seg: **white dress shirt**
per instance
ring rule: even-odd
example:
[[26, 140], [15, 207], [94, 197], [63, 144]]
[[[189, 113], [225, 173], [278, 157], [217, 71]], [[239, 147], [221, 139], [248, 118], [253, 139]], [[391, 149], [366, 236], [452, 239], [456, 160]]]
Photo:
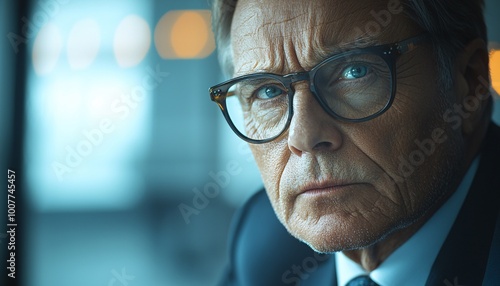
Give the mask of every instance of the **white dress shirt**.
[[398, 286], [402, 285], [413, 286], [420, 286], [424, 285], [430, 273], [433, 264], [454, 222], [467, 195], [478, 167], [479, 162], [479, 158], [475, 158], [457, 190], [415, 234], [397, 249], [377, 268], [371, 272], [367, 272], [359, 265], [351, 260], [341, 252], [335, 254], [336, 264], [337, 281], [339, 286], [343, 286], [352, 279], [361, 275], [369, 275], [373, 281], [382, 286]]

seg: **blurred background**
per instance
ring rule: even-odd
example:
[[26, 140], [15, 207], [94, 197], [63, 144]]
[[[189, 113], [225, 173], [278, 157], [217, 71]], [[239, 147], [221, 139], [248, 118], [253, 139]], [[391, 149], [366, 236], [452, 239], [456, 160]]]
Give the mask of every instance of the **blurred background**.
[[[172, 1], [107, 0], [58, 0], [22, 1], [0, 0], [0, 87], [0, 128], [3, 134], [0, 146], [0, 167], [3, 173], [9, 168], [16, 171], [16, 216], [18, 224], [18, 281], [27, 286], [104, 285], [112, 286], [215, 285], [222, 273], [226, 260], [227, 234], [233, 212], [262, 184], [248, 147], [231, 132], [215, 104], [209, 101], [208, 87], [223, 80], [216, 58], [215, 45], [210, 26], [210, 13], [208, 0]], [[500, 121], [500, 1], [487, 0], [486, 16], [489, 27], [495, 106], [495, 122]], [[0, 248], [5, 255], [8, 239], [3, 224], [0, 230]], [[0, 203], [1, 216], [7, 212], [7, 203]]]

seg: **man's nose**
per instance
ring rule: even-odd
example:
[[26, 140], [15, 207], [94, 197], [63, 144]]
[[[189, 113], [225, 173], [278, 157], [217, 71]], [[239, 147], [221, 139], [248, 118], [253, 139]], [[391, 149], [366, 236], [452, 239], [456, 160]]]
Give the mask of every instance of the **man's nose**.
[[290, 151], [299, 156], [305, 153], [314, 153], [320, 151], [334, 151], [340, 148], [342, 144], [342, 134], [336, 125], [335, 119], [328, 114], [321, 106], [309, 89], [306, 84], [301, 84], [296, 86], [295, 95], [293, 101], [293, 106], [294, 114], [289, 129], [288, 144]]

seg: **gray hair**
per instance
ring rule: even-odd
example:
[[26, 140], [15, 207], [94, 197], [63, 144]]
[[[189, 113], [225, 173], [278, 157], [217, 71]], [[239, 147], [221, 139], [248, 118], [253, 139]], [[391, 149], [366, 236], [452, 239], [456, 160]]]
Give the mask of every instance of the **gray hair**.
[[[483, 14], [484, 4], [484, 0], [401, 0], [405, 7], [405, 14], [419, 25], [423, 30], [429, 32], [432, 39], [437, 66], [441, 68], [440, 73], [440, 83], [445, 91], [452, 88], [453, 84], [452, 74], [451, 72], [455, 58], [468, 42], [476, 38], [480, 38], [487, 42], [487, 32]], [[220, 64], [225, 74], [230, 75], [234, 72], [234, 67], [232, 61], [232, 54], [230, 34], [232, 20], [237, 3], [237, 0], [213, 0], [212, 11], [212, 23], [218, 49]]]
[[487, 42], [487, 30], [483, 15], [484, 5], [484, 0], [406, 0], [406, 14], [422, 28], [430, 34], [433, 42], [435, 56], [438, 66], [441, 67], [440, 82], [445, 90], [451, 89], [453, 85], [452, 70], [456, 56], [464, 47], [467, 43], [476, 38], [480, 38]]

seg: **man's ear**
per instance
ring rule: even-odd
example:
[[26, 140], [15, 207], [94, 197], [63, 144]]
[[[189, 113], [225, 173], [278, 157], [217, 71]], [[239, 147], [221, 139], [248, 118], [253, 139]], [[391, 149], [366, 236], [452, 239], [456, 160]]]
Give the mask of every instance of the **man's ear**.
[[457, 72], [456, 77], [455, 88], [458, 102], [467, 115], [463, 119], [462, 131], [464, 135], [469, 135], [481, 127], [489, 113], [490, 97], [489, 56], [486, 44], [484, 40], [477, 38], [468, 43], [464, 48], [462, 52], [458, 54], [456, 65]]

